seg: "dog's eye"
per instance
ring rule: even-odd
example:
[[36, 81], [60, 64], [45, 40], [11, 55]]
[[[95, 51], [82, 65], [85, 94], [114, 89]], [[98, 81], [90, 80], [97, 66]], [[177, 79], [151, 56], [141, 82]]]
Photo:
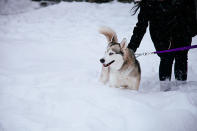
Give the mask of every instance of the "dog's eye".
[[110, 52], [109, 55], [113, 55], [115, 53]]

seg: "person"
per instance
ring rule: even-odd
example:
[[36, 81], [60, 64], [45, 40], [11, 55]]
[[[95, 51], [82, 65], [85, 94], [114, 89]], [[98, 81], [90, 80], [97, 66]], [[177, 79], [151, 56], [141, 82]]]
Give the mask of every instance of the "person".
[[[186, 6], [190, 0], [138, 0], [135, 7], [134, 15], [139, 8], [140, 10], [138, 16], [138, 21], [136, 25], [133, 30], [133, 34], [129, 43], [127, 47], [131, 49], [135, 52], [139, 46], [149, 24], [150, 35], [156, 50], [159, 51], [188, 46], [190, 46], [192, 41], [192, 36], [194, 36], [194, 31], [197, 31], [193, 27], [189, 26], [188, 22], [186, 18], [190, 12], [188, 6], [188, 11]], [[165, 89], [169, 88], [169, 84], [168, 84], [171, 79], [172, 69], [173, 63], [175, 60], [174, 73], [177, 83], [185, 83], [187, 79], [188, 67], [188, 50], [183, 51], [174, 52], [159, 54], [158, 55], [160, 58], [159, 72], [159, 76], [161, 88]]]

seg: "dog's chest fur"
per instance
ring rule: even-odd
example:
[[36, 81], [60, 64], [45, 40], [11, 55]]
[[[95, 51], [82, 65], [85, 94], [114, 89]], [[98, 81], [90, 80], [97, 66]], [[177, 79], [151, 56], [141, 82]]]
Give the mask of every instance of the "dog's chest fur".
[[132, 73], [131, 73], [133, 69], [134, 68], [130, 68], [122, 71], [118, 70], [110, 70], [109, 77], [109, 84], [110, 86], [121, 87], [129, 87], [130, 85], [131, 82], [132, 84], [132, 81], [135, 81], [134, 77], [132, 77]]

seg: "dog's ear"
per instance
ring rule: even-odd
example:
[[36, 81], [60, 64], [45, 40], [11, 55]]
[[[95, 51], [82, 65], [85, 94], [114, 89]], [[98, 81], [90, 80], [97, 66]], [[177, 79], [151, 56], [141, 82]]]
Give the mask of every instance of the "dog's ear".
[[123, 38], [123, 39], [120, 44], [121, 45], [121, 49], [126, 49], [127, 47], [126, 42], [126, 38]]

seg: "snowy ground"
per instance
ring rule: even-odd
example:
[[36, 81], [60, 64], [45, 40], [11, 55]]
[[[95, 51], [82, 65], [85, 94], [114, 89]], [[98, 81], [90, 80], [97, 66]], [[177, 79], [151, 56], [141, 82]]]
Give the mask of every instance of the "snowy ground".
[[[189, 54], [189, 69], [188, 84], [174, 91], [164, 92], [159, 91], [158, 72], [159, 59], [156, 55], [148, 56], [139, 58], [142, 70], [142, 80], [139, 92], [134, 91], [114, 88], [110, 88], [99, 83], [98, 78], [101, 67], [99, 60], [103, 55], [106, 45], [106, 41], [104, 36], [100, 35], [97, 31], [100, 26], [109, 26], [116, 30], [120, 40], [125, 37], [129, 40], [132, 33], [132, 29], [136, 22], [136, 16], [130, 16], [131, 4], [121, 4], [116, 2], [105, 4], [71, 3], [63, 3], [49, 7], [16, 15], [0, 16], [0, 115], [0, 131], [197, 131], [197, 75], [197, 54], [196, 50], [191, 50]], [[138, 52], [150, 51], [154, 51], [153, 45], [147, 32], [142, 42]], [[194, 37], [193, 44], [197, 44], [197, 38]]]
[[33, 2], [30, 0], [0, 0], [0, 14], [3, 15], [15, 15], [23, 12], [30, 11], [34, 10], [35, 9], [39, 8], [39, 4], [37, 2]]

